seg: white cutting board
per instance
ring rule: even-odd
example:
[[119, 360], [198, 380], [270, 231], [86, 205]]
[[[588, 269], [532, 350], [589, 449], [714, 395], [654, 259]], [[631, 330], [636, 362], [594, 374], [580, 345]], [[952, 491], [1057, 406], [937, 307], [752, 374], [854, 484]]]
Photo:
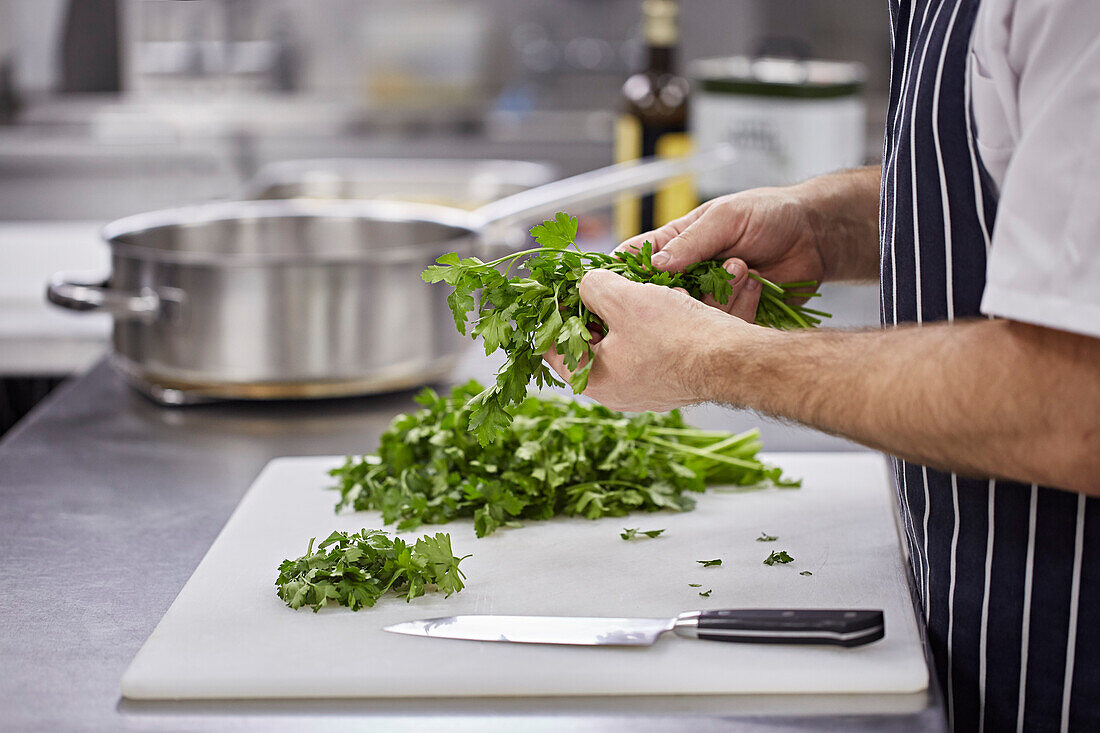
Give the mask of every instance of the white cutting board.
[[[599, 520], [555, 519], [477, 539], [468, 520], [425, 530], [450, 532], [456, 555], [474, 554], [460, 565], [467, 575], [467, 589], [449, 598], [433, 593], [409, 603], [393, 597], [355, 614], [344, 608], [292, 611], [274, 594], [278, 563], [303, 554], [310, 537], [325, 538], [331, 531], [383, 527], [376, 512], [333, 515], [335, 496], [325, 471], [343, 459], [328, 457], [285, 458], [272, 461], [256, 480], [196, 570], [121, 679], [122, 695], [135, 699], [605, 695], [723, 693], [909, 693], [925, 689], [929, 678], [907, 588], [883, 457], [870, 453], [781, 453], [767, 457], [804, 481], [802, 490], [708, 491], [693, 512], [640, 514]], [[886, 638], [858, 648], [737, 644], [684, 639], [667, 635], [650, 648], [563, 647], [418, 638], [382, 632], [384, 625], [412, 619], [470, 613], [670, 617], [684, 610], [740, 607], [883, 608]], [[666, 528], [660, 538], [623, 541], [618, 535], [623, 527]], [[786, 549], [796, 562], [766, 567], [761, 561], [773, 550]], [[695, 560], [722, 558], [722, 567], [703, 568]], [[761, 530], [780, 537], [776, 543], [756, 542]]]

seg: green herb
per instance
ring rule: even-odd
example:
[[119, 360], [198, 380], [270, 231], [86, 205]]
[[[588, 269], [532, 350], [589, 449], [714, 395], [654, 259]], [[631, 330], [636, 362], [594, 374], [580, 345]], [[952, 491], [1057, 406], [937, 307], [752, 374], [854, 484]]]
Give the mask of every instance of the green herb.
[[723, 563], [721, 559], [714, 559], [712, 560], [697, 560], [696, 562], [700, 564], [704, 567], [719, 566]]
[[779, 551], [772, 551], [768, 557], [762, 562], [766, 565], [785, 564], [792, 562], [795, 559], [784, 550]]
[[695, 583], [688, 583], [689, 587], [697, 588], [702, 586], [700, 585], [702, 584]]
[[381, 531], [365, 529], [353, 534], [335, 531], [314, 549], [314, 537], [309, 542], [306, 554], [295, 560], [283, 560], [276, 583], [277, 593], [293, 610], [308, 605], [316, 611], [332, 602], [356, 611], [363, 607], [372, 607], [379, 598], [389, 591], [405, 596], [407, 601], [422, 595], [432, 587], [448, 595], [463, 590], [465, 577], [458, 566], [463, 558], [453, 557], [449, 535], [441, 533], [423, 537], [410, 546], [399, 538], [391, 538]]
[[[566, 365], [573, 373], [569, 383], [576, 394], [585, 390], [592, 364], [591, 329], [604, 331], [604, 323], [579, 299], [579, 281], [589, 269], [608, 269], [634, 281], [683, 288], [696, 299], [709, 294], [724, 305], [732, 294], [731, 276], [718, 261], [695, 263], [679, 274], [660, 271], [652, 263], [652, 246], [647, 241], [640, 252], [601, 253], [581, 251], [576, 245], [577, 219], [560, 212], [554, 218], [530, 230], [539, 246], [486, 262], [474, 257], [462, 259], [455, 253], [444, 254], [421, 275], [427, 283], [443, 282], [454, 290], [447, 298], [457, 329], [465, 335], [472, 315], [472, 337], [482, 337], [487, 355], [502, 349], [507, 357], [493, 384], [472, 398], [464, 418], [483, 446], [491, 443], [512, 418], [508, 408], [524, 402], [529, 384], [564, 386], [540, 356], [555, 347], [563, 356]], [[781, 329], [816, 326], [826, 314], [787, 301], [818, 296], [811, 281], [780, 285], [751, 274], [764, 285], [756, 317], [756, 323]], [[512, 267], [521, 262], [529, 277], [508, 277]]]
[[664, 529], [644, 531], [639, 532], [638, 528], [624, 528], [622, 533], [620, 535], [623, 540], [632, 540], [639, 534], [643, 535], [650, 538], [656, 538], [665, 531]]
[[712, 594], [712, 589], [708, 589], [707, 591], [703, 592], [699, 592], [698, 595], [704, 597], [708, 597]]
[[812, 576], [813, 574], [812, 572], [808, 571], [801, 571], [799, 574], [802, 576]]
[[737, 435], [688, 428], [678, 413], [625, 415], [601, 407], [559, 398], [528, 397], [517, 407], [515, 419], [493, 444], [484, 447], [465, 427], [464, 410], [471, 396], [481, 392], [481, 385], [473, 381], [444, 397], [425, 389], [416, 399], [424, 407], [413, 414], [397, 415], [382, 436], [377, 454], [351, 458], [332, 472], [341, 496], [336, 509], [380, 510], [385, 524], [397, 522], [400, 531], [472, 517], [477, 536], [486, 536], [502, 526], [519, 526], [519, 519], [546, 519], [559, 515], [588, 517], [623, 516], [636, 511], [687, 511], [695, 505], [689, 494], [704, 491], [708, 485], [769, 485], [792, 488], [800, 483], [783, 478], [781, 469], [760, 462], [756, 456], [761, 447], [758, 430]]
[[766, 534], [765, 532], [761, 532], [760, 536], [756, 538], [756, 541], [761, 542], [769, 542], [776, 541], [779, 537]]

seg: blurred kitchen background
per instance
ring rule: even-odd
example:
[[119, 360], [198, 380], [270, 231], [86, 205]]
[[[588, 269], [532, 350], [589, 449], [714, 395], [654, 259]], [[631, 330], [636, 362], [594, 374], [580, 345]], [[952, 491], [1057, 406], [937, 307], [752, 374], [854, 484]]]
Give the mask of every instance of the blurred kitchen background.
[[[257, 193], [249, 184], [260, 170], [282, 161], [341, 158], [498, 159], [537, 162], [542, 167], [527, 169], [531, 184], [612, 163], [624, 81], [647, 62], [640, 0], [14, 0], [0, 0], [0, 385], [0, 433], [61, 380], [97, 362], [108, 351], [111, 323], [107, 314], [70, 314], [48, 306], [42, 296], [46, 282], [56, 270], [110, 272], [109, 251], [98, 235], [104, 222], [135, 213]], [[758, 55], [858, 62], [866, 70], [853, 91], [862, 108], [855, 164], [875, 161], [880, 147], [890, 58], [886, 0], [681, 0], [678, 72], [693, 81], [693, 105], [700, 93], [696, 59]], [[842, 325], [870, 324], [878, 318], [874, 289], [837, 287], [821, 300]], [[595, 247], [615, 244], [609, 213], [586, 218], [583, 230]]]

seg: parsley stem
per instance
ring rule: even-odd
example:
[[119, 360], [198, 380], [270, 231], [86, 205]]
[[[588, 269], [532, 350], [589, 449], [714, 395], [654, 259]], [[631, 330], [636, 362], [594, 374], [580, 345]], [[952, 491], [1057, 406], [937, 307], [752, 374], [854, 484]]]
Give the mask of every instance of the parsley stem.
[[708, 451], [646, 435], [642, 435], [639, 439], [647, 442], [674, 450], [725, 463], [735, 466], [756, 470], [760, 468], [762, 464], [757, 461], [749, 461], [709, 452]]
[[578, 491], [605, 485], [609, 486], [611, 485], [624, 486], [645, 491], [647, 487], [639, 483], [615, 479], [604, 479], [602, 480], [596, 480], [574, 484], [564, 487], [566, 491], [574, 493]]
[[784, 288], [768, 280], [753, 273], [749, 273], [750, 277], [751, 277], [759, 282], [765, 287], [775, 292], [780, 295], [786, 295]]
[[[760, 434], [758, 429], [751, 429], [740, 434], [732, 435], [722, 431], [714, 431], [692, 428], [683, 428], [652, 426], [646, 426], [643, 431], [643, 437], [652, 437], [656, 435], [667, 435], [686, 439], [695, 438], [704, 440], [722, 438], [716, 442], [701, 447], [697, 446], [688, 446], [709, 454], [741, 447], [754, 442], [758, 440]], [[623, 420], [603, 419], [559, 418], [561, 422], [590, 425], [603, 425], [621, 428], [627, 427], [629, 421]], [[755, 449], [748, 453], [755, 454]]]
[[784, 311], [798, 324], [803, 327], [808, 327], [809, 325], [797, 312], [780, 299], [770, 295], [770, 298], [775, 304], [779, 308]]
[[[482, 263], [486, 267], [494, 267], [504, 262], [511, 260], [515, 260], [526, 255], [537, 254], [541, 256], [561, 255], [565, 250], [548, 249], [540, 247], [525, 250], [507, 255], [487, 263]], [[611, 260], [610, 256], [603, 253], [583, 251], [578, 250], [577, 255], [592, 260]]]
[[504, 256], [495, 260], [483, 264], [484, 267], [493, 267], [507, 261], [514, 260], [525, 255], [537, 253], [543, 250], [540, 248], [532, 248]]
[[714, 431], [691, 428], [675, 428], [669, 427], [647, 426], [646, 431], [662, 434], [683, 436], [712, 437], [728, 436], [728, 433], [721, 431]]
[[709, 453], [713, 453], [735, 447], [737, 447], [741, 444], [754, 440], [756, 436], [733, 435], [701, 449]]

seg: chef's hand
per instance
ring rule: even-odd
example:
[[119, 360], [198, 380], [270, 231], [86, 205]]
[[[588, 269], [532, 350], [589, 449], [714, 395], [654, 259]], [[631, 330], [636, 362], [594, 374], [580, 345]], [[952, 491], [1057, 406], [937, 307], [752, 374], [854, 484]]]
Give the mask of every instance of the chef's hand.
[[[606, 330], [602, 338], [594, 338], [595, 361], [584, 394], [615, 410], [638, 411], [664, 411], [710, 399], [708, 378], [716, 369], [706, 361], [714, 356], [712, 346], [719, 331], [728, 339], [731, 329], [760, 329], [745, 322], [747, 300], [741, 299], [733, 311], [737, 318], [705, 305], [681, 290], [658, 285], [637, 283], [606, 270], [594, 270], [585, 274], [580, 283], [580, 295], [586, 306], [603, 320]], [[570, 374], [558, 352], [551, 351], [543, 356], [559, 375], [568, 381]], [[752, 313], [756, 306], [752, 299]]]
[[[736, 312], [751, 321], [760, 292], [757, 281], [746, 276], [750, 269], [775, 283], [824, 279], [826, 267], [814, 230], [812, 217], [797, 187], [755, 189], [718, 198], [703, 204], [686, 215], [650, 232], [630, 238], [618, 246], [617, 250], [637, 250], [646, 241], [652, 242], [654, 249], [653, 264], [662, 270], [677, 272], [699, 261], [720, 260], [732, 275], [733, 295], [724, 306], [708, 295], [703, 302], [729, 312]], [[746, 296], [753, 301], [753, 308], [747, 308]]]

